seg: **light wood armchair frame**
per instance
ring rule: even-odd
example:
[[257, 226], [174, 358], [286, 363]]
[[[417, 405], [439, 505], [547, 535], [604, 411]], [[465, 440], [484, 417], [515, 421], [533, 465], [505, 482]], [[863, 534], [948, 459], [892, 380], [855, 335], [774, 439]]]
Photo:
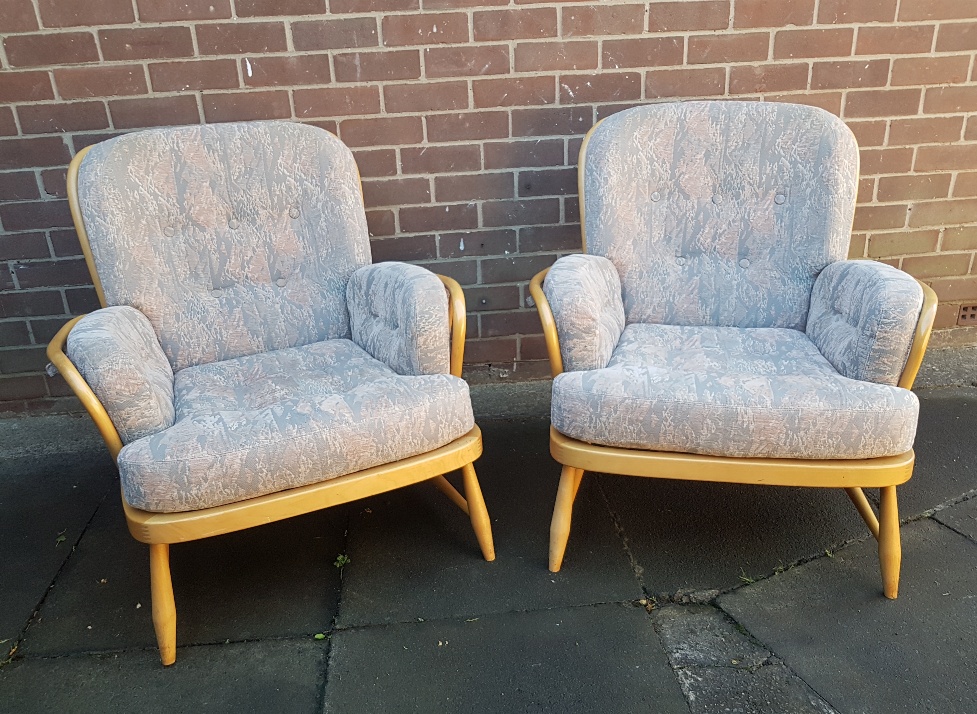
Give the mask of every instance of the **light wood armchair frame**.
[[[877, 541], [884, 594], [889, 599], [897, 598], [901, 560], [901, 547], [896, 487], [911, 478], [915, 458], [913, 450], [891, 457], [849, 460], [814, 460], [723, 457], [629, 449], [595, 445], [565, 436], [550, 426], [550, 449], [552, 457], [563, 466], [550, 528], [549, 569], [557, 573], [561, 568], [570, 532], [573, 504], [585, 471], [644, 477], [763, 485], [843, 488]], [[898, 382], [899, 387], [911, 389], [923, 359], [931, 334], [938, 302], [935, 291], [921, 282], [923, 301], [908, 359]], [[558, 333], [552, 311], [542, 289], [548, 267], [533, 277], [529, 288], [541, 319], [552, 376], [556, 377], [564, 371]], [[586, 253], [584, 172], [587, 143], [599, 123], [588, 132], [580, 151], [578, 180], [583, 251]], [[863, 488], [880, 488], [878, 517], [864, 493]]]
[[[129, 530], [135, 539], [149, 545], [153, 621], [163, 666], [173, 664], [176, 658], [176, 610], [169, 564], [169, 545], [246, 529], [360, 499], [428, 480], [469, 516], [481, 551], [486, 561], [494, 561], [495, 553], [490, 521], [473, 465], [483, 451], [480, 429], [476, 425], [470, 432], [446, 445], [430, 452], [322, 482], [216, 507], [182, 513], [155, 513], [134, 508], [122, 500]], [[117, 457], [123, 446], [121, 439], [105, 408], [65, 352], [66, 338], [81, 316], [65, 324], [48, 346], [47, 354], [94, 421], [113, 458]], [[467, 321], [464, 292], [455, 280], [439, 275], [447, 290], [451, 339], [450, 374], [461, 377]], [[73, 219], [101, 306], [106, 305], [103, 288], [95, 267], [84, 223], [79, 209], [77, 184], [79, 168], [88, 148], [74, 156], [68, 171], [68, 196]], [[443, 475], [459, 468], [462, 472], [464, 497]]]

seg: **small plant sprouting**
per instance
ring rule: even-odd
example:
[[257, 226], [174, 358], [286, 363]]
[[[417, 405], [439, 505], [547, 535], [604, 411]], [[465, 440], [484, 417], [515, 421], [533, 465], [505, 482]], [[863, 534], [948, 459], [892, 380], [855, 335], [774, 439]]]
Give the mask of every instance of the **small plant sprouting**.
[[326, 635], [323, 633], [317, 633], [312, 637], [316, 640], [322, 640], [326, 639]]
[[738, 578], [745, 584], [751, 584], [757, 581], [753, 578], [747, 575], [746, 574], [743, 568], [741, 568], [741, 573]]
[[339, 554], [336, 559], [334, 563], [334, 567], [341, 569], [346, 565], [350, 563], [351, 559], [345, 554]]

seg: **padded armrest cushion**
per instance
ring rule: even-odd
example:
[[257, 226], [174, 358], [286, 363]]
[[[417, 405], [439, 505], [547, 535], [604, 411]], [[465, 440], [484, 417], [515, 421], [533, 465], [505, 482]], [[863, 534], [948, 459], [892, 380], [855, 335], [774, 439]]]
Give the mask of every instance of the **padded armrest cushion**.
[[613, 263], [604, 257], [585, 254], [576, 254], [561, 258], [552, 266], [544, 281], [543, 290], [552, 311], [557, 328], [565, 371], [593, 370], [605, 367], [624, 330], [625, 320], [620, 277]]
[[843, 375], [852, 379], [891, 385], [897, 385], [910, 351], [923, 301], [922, 289], [915, 279], [906, 273], [888, 265], [870, 260], [850, 260], [832, 263], [821, 272], [814, 285], [806, 329], [806, 333], [829, 362]]
[[128, 306], [116, 306], [98, 310], [87, 315], [74, 326], [67, 338], [66, 353], [104, 406], [124, 444], [159, 432], [173, 425], [175, 417], [173, 381], [174, 374], [148, 318], [136, 309]]
[[450, 374], [450, 342], [448, 300], [445, 286], [434, 273], [418, 266], [395, 262], [385, 262], [362, 267], [354, 272], [347, 286], [347, 298], [353, 342], [401, 375]]

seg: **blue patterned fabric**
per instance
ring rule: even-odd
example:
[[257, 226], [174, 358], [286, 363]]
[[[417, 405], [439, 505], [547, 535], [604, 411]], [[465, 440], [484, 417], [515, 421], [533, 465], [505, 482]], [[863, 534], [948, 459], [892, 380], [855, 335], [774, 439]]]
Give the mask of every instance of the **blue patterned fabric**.
[[903, 453], [912, 447], [918, 415], [918, 400], [912, 392], [896, 387], [853, 380], [839, 374], [802, 331], [780, 328], [704, 327], [634, 324], [628, 325], [606, 368], [562, 373], [553, 382], [552, 423], [559, 432], [586, 442], [618, 447], [737, 457], [772, 457], [815, 459], [849, 459], [878, 457]]
[[841, 374], [854, 379], [893, 385], [898, 383], [910, 350], [923, 301], [922, 289], [916, 280], [904, 272], [882, 263], [861, 260], [832, 263], [820, 274], [814, 287], [806, 333], [827, 359]]
[[448, 302], [445, 286], [435, 274], [418, 266], [401, 263], [390, 262], [366, 266], [353, 273], [346, 289], [353, 341], [374, 357], [386, 364], [399, 374], [412, 375], [450, 373], [450, 340]]

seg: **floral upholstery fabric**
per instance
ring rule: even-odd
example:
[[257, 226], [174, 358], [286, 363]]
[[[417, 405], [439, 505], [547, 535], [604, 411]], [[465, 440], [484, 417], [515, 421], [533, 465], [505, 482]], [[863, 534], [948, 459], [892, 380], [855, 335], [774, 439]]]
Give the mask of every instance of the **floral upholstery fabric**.
[[79, 200], [97, 271], [109, 305], [131, 305], [149, 318], [174, 369], [350, 335], [345, 303], [347, 280], [356, 269], [370, 262], [369, 240], [356, 166], [349, 150], [339, 140], [319, 128], [288, 122], [251, 122], [155, 129], [127, 134], [93, 146], [81, 164], [78, 181]]
[[806, 333], [827, 359], [841, 374], [854, 379], [893, 385], [897, 384], [908, 357], [923, 301], [922, 289], [916, 280], [904, 272], [882, 263], [862, 261], [841, 261], [831, 264], [819, 275], [814, 287]]
[[894, 455], [910, 449], [914, 440], [919, 404], [913, 392], [895, 387], [850, 379], [838, 373], [804, 333], [793, 329], [630, 324], [605, 369], [561, 373], [553, 382], [552, 423], [559, 432], [586, 442], [619, 447], [738, 457], [773, 457], [819, 459], [853, 459]]
[[175, 374], [176, 423], [171, 428], [128, 444], [120, 453], [118, 461], [125, 500], [132, 506], [150, 511], [175, 512], [211, 507], [313, 483], [427, 452], [446, 444], [470, 431], [474, 423], [467, 383], [450, 375], [400, 376], [347, 339], [337, 339], [187, 368]]
[[582, 154], [583, 188], [582, 206], [587, 252], [610, 259], [620, 276], [624, 309], [628, 323], [805, 328], [814, 279], [828, 264], [846, 258], [855, 205], [858, 155], [855, 139], [842, 121], [818, 108], [778, 103], [724, 102], [663, 103], [634, 108], [608, 117], [594, 130]]
[[353, 273], [346, 289], [353, 341], [375, 358], [386, 364], [396, 372], [403, 375], [445, 374], [450, 372], [450, 345], [448, 301], [445, 287], [437, 276], [418, 266], [391, 262], [366, 266]]
[[579, 370], [598, 369], [606, 366], [625, 326], [624, 310], [621, 298], [621, 283], [616, 269], [610, 261], [600, 256], [577, 254], [560, 258], [551, 268], [544, 281], [543, 290], [552, 311], [560, 339], [561, 356], [566, 370]]
[[148, 319], [137, 310], [123, 305], [98, 310], [85, 316], [72, 328], [67, 340], [66, 353], [106, 408], [123, 442], [128, 443], [167, 428], [174, 423], [174, 375]]

